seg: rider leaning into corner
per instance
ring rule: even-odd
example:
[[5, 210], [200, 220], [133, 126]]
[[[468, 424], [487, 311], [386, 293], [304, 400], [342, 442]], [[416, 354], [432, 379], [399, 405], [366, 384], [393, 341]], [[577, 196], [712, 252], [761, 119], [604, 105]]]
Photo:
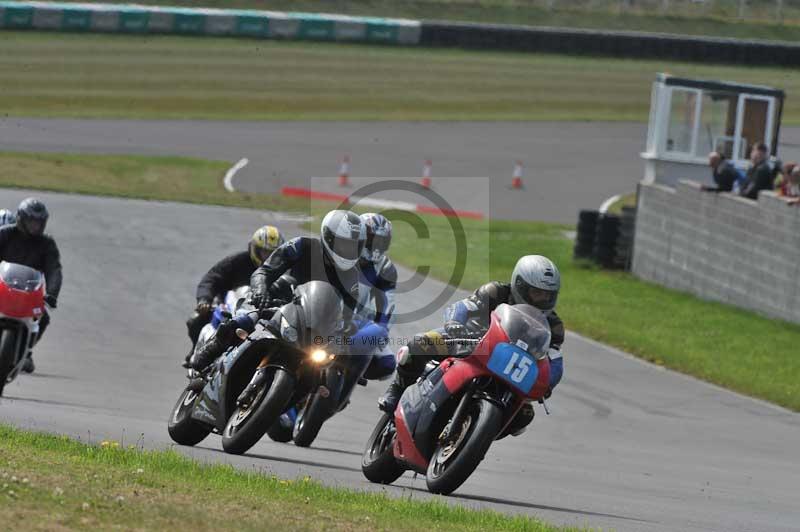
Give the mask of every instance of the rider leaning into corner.
[[[292, 276], [298, 285], [317, 280], [330, 283], [341, 296], [345, 304], [345, 314], [342, 333], [347, 336], [355, 332], [354, 313], [358, 303], [359, 279], [357, 264], [366, 240], [366, 228], [357, 214], [344, 210], [335, 210], [328, 213], [322, 221], [320, 237], [298, 237], [288, 241], [276, 249], [263, 264], [253, 274], [250, 282], [251, 292], [248, 304], [254, 308], [267, 308], [274, 295], [269, 290], [281, 276], [287, 273]], [[252, 333], [257, 317], [257, 312], [238, 314], [234, 319], [222, 322], [213, 338], [193, 355], [190, 361], [191, 366], [198, 371], [207, 367], [229, 347], [239, 341], [235, 333], [237, 327]]]
[[[421, 377], [428, 360], [442, 360], [453, 354], [454, 345], [445, 345], [442, 338], [463, 338], [470, 332], [484, 332], [489, 328], [491, 313], [499, 304], [506, 303], [512, 305], [522, 303], [529, 304], [541, 310], [547, 318], [551, 331], [551, 341], [548, 354], [550, 361], [550, 390], [544, 395], [547, 399], [562, 377], [563, 365], [561, 346], [564, 340], [564, 324], [554, 311], [560, 287], [560, 274], [555, 264], [544, 256], [530, 255], [519, 259], [512, 273], [510, 284], [497, 281], [492, 281], [480, 287], [470, 296], [457, 302], [446, 309], [444, 327], [415, 336], [410, 343], [398, 352], [398, 364], [396, 377], [379, 401], [379, 408], [388, 413], [394, 412], [404, 389]], [[526, 403], [509, 425], [504, 434], [520, 435], [533, 420], [534, 412], [531, 403]]]
[[[358, 262], [359, 278], [359, 315], [357, 323], [359, 337], [368, 339], [387, 338], [392, 321], [395, 305], [394, 296], [397, 280], [397, 270], [387, 254], [392, 239], [392, 224], [385, 216], [375, 213], [367, 213], [359, 216], [366, 227], [366, 242]], [[365, 379], [370, 380], [388, 378], [395, 371], [395, 355], [386, 343], [377, 344], [372, 341], [361, 342], [355, 341], [350, 349], [355, 354], [369, 354], [374, 355], [363, 375]]]
[[186, 323], [189, 337], [192, 343], [192, 347], [186, 357], [184, 367], [188, 367], [188, 360], [193, 352], [202, 328], [211, 320], [214, 298], [222, 299], [228, 291], [245, 285], [249, 285], [251, 277], [257, 268], [262, 265], [274, 250], [285, 243], [284, 238], [278, 228], [269, 225], [265, 225], [256, 230], [249, 241], [248, 249], [225, 257], [211, 267], [198, 284], [196, 294], [197, 303], [195, 309]]
[[[0, 226], [0, 260], [24, 265], [45, 273], [46, 291], [45, 302], [49, 308], [57, 308], [57, 299], [62, 285], [62, 270], [59, 250], [53, 238], [44, 232], [49, 216], [48, 210], [42, 202], [35, 198], [27, 198], [21, 202], [17, 210], [15, 224]], [[46, 309], [40, 321], [40, 330], [37, 342], [41, 339], [50, 321], [49, 314]], [[32, 358], [28, 358], [22, 370], [31, 374], [35, 368]]]

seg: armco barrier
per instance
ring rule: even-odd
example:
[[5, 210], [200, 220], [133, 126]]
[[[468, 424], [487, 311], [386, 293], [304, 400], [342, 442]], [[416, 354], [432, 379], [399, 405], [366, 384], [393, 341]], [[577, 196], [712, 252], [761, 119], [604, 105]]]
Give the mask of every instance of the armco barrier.
[[260, 38], [366, 42], [388, 44], [418, 44], [421, 28], [420, 21], [334, 15], [244, 10], [198, 9], [118, 4], [86, 4], [35, 2], [16, 2], [0, 1], [0, 28], [84, 32], [97, 32], [255, 37]]
[[800, 45], [788, 42], [744, 40], [635, 32], [617, 32], [559, 28], [422, 21], [336, 15], [245, 10], [199, 9], [118, 4], [92, 4], [0, 1], [0, 29], [33, 29], [37, 30], [228, 36], [280, 39], [295, 39], [454, 47], [576, 54], [606, 55], [615, 57], [672, 59], [713, 63], [800, 66]]

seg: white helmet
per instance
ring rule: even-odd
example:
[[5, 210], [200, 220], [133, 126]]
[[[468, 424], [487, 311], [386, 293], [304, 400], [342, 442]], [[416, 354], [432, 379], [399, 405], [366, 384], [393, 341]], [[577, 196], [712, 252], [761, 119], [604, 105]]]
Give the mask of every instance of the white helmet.
[[343, 210], [335, 210], [328, 213], [324, 218], [321, 225], [321, 239], [324, 252], [334, 263], [338, 269], [346, 271], [355, 267], [364, 247], [366, 239], [366, 228], [360, 217], [351, 211]]
[[528, 255], [519, 259], [514, 268], [511, 279], [511, 289], [515, 302], [529, 304], [543, 311], [549, 311], [555, 308], [560, 287], [560, 274], [554, 263], [544, 256], [538, 255]]
[[0, 209], [0, 226], [8, 225], [16, 223], [16, 218], [15, 214], [11, 210], [5, 209]]

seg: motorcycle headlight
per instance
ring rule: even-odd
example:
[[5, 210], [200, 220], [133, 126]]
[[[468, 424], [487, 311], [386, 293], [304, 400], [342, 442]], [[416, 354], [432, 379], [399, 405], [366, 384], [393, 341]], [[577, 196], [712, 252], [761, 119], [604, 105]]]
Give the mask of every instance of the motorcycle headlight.
[[322, 349], [317, 349], [312, 352], [310, 356], [312, 362], [319, 365], [324, 365], [331, 362], [335, 357], [335, 355], [331, 354], [326, 351]]

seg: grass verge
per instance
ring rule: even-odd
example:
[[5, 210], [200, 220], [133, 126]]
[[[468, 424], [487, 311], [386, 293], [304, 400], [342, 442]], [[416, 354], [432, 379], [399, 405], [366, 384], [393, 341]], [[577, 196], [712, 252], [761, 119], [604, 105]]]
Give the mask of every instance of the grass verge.
[[[774, 3], [753, 3], [747, 5], [747, 21], [737, 20], [737, 2], [723, 0], [710, 4], [698, 2], [672, 2], [672, 12], [664, 13], [664, 3], [630, 3], [627, 13], [621, 13], [619, 0], [595, 0], [589, 4], [581, 1], [560, 0], [553, 5], [553, 9], [546, 9], [547, 2], [531, 0], [405, 0], [401, 2], [394, 0], [204, 0], [200, 3], [196, 0], [139, 0], [138, 3], [156, 5], [207, 6], [221, 8], [263, 9], [270, 10], [320, 12], [422, 19], [453, 20], [477, 22], [645, 31], [777, 40], [800, 40], [799, 12], [796, 5], [786, 3], [783, 24], [775, 23]], [[91, 0], [102, 3], [107, 0]], [[78, 2], [86, 0], [68, 0]]]
[[[656, 73], [664, 70], [676, 75], [777, 85], [791, 94], [800, 92], [800, 70], [725, 66], [558, 55], [489, 52], [314, 43], [295, 43], [238, 39], [17, 32], [0, 32], [0, 95], [3, 116], [181, 119], [302, 120], [525, 120], [548, 121], [570, 120], [645, 121], [649, 113], [650, 87]], [[784, 105], [784, 124], [800, 123], [800, 99], [789, 97]]]
[[[645, 359], [755, 397], [760, 397], [800, 412], [800, 357], [795, 356], [800, 340], [800, 326], [763, 317], [729, 306], [708, 301], [638, 280], [628, 273], [606, 271], [572, 262], [572, 242], [563, 235], [572, 227], [549, 223], [461, 220], [461, 234], [467, 239], [467, 262], [463, 278], [454, 280], [463, 288], [471, 290], [490, 279], [508, 279], [516, 261], [520, 255], [535, 253], [550, 256], [561, 268], [563, 283], [558, 309], [569, 329], [617, 347]], [[179, 158], [0, 153], [0, 186], [34, 187], [63, 191], [200, 202], [246, 207], [300, 210], [318, 214], [331, 206], [281, 198], [226, 193], [220, 181], [227, 164]], [[450, 280], [456, 246], [453, 230], [448, 219], [423, 215], [429, 235], [420, 239], [410, 225], [400, 221], [405, 214], [397, 212], [391, 256], [408, 267], [426, 267], [435, 278]], [[173, 172], [172, 179], [159, 178]], [[755, 342], [752, 331], [759, 331]]]
[[324, 486], [310, 479], [284, 480], [257, 472], [238, 471], [229, 466], [199, 464], [173, 451], [148, 451], [121, 447], [115, 442], [104, 442], [98, 446], [86, 445], [68, 438], [22, 431], [0, 424], [0, 522], [6, 530], [189, 530], [204, 531], [225, 530], [258, 531], [268, 527], [275, 530], [475, 530], [504, 530], [546, 532], [566, 529], [551, 526], [529, 517], [511, 517], [491, 511], [475, 511], [435, 501], [426, 502]]

